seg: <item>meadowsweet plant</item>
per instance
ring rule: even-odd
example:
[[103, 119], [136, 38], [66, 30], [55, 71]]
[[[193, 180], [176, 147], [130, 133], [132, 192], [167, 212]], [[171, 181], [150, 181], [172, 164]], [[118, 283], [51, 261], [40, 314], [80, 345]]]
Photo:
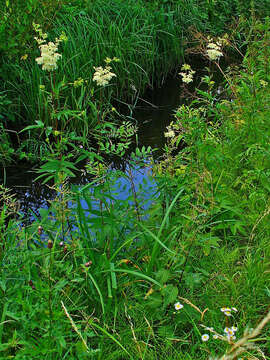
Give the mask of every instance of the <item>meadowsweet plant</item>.
[[212, 38], [208, 38], [209, 41], [207, 45], [206, 54], [208, 58], [212, 61], [218, 61], [223, 55], [222, 49], [222, 45], [221, 41], [218, 41], [214, 42]]
[[42, 70], [44, 70], [49, 71], [49, 72], [57, 69], [57, 61], [63, 56], [57, 52], [59, 44], [63, 41], [67, 41], [67, 36], [63, 33], [60, 37], [55, 39], [55, 42], [51, 42], [46, 43], [46, 40], [48, 36], [47, 33], [43, 33], [43, 32], [39, 24], [37, 24], [33, 23], [33, 27], [36, 32], [37, 32], [39, 36], [38, 37], [34, 37], [38, 44], [41, 52], [41, 56], [37, 58], [36, 57], [36, 62], [40, 65], [42, 65]]
[[93, 81], [95, 81], [96, 82], [98, 86], [105, 86], [109, 84], [110, 80], [114, 77], [116, 77], [116, 74], [111, 72], [111, 67], [109, 66], [107, 66], [104, 68], [100, 66], [101, 67], [94, 67], [95, 71], [94, 75], [93, 76]]
[[95, 81], [96, 82], [98, 86], [105, 86], [109, 84], [110, 80], [114, 77], [116, 77], [116, 74], [112, 72], [111, 71], [112, 67], [108, 65], [113, 62], [117, 62], [121, 61], [119, 59], [115, 57], [112, 59], [107, 57], [104, 61], [105, 61], [106, 65], [104, 68], [102, 66], [96, 67], [94, 67], [95, 71], [94, 75], [93, 76], [93, 81]]
[[182, 71], [178, 74], [182, 76], [182, 81], [187, 84], [191, 83], [193, 80], [193, 76], [194, 78], [195, 71], [190, 68], [192, 67], [188, 64], [184, 64], [181, 68]]

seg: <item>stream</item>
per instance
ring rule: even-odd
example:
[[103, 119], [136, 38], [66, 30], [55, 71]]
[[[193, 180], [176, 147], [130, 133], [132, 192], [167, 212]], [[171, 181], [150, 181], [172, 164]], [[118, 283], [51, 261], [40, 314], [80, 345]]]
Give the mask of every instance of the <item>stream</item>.
[[[162, 154], [165, 141], [164, 133], [166, 128], [173, 119], [173, 111], [180, 105], [181, 82], [179, 78], [168, 78], [161, 88], [153, 90], [148, 90], [143, 99], [139, 100], [133, 115], [138, 124], [138, 147], [150, 147], [157, 150], [153, 152], [154, 159], [158, 159]], [[49, 205], [49, 201], [55, 197], [55, 193], [46, 186], [34, 180], [37, 176], [35, 172], [29, 167], [17, 166], [6, 168], [6, 181], [5, 186], [11, 189], [20, 205], [20, 212], [25, 216], [30, 211], [38, 215], [39, 208], [47, 208]], [[143, 185], [146, 198], [150, 198], [155, 190], [155, 185], [149, 176], [151, 169], [147, 160], [143, 166], [131, 166], [128, 160], [119, 160], [111, 163], [110, 167], [110, 171], [121, 169], [128, 176], [132, 176], [136, 192], [139, 184]], [[123, 176], [118, 179], [118, 198], [123, 200], [127, 198], [131, 191], [131, 185], [127, 178]], [[69, 180], [74, 185], [81, 186], [87, 184], [90, 180], [83, 172], [78, 176]], [[4, 171], [2, 169], [0, 182], [4, 182]]]
[[[182, 104], [191, 102], [181, 97], [182, 89], [180, 76], [176, 75], [167, 79], [160, 88], [149, 90], [140, 98], [132, 115], [138, 125], [137, 139], [139, 148], [150, 146], [154, 150], [152, 156], [157, 161], [162, 156], [165, 143], [164, 133], [167, 127], [173, 119], [173, 112]], [[40, 208], [49, 208], [49, 201], [55, 197], [55, 191], [49, 189], [47, 185], [43, 185], [39, 182], [33, 180], [38, 176], [31, 168], [17, 165], [2, 169], [0, 176], [0, 181], [7, 187], [11, 189], [19, 204], [20, 212], [25, 219], [29, 214], [29, 212], [38, 216]], [[117, 198], [121, 200], [127, 199], [134, 190], [142, 189], [145, 197], [145, 206], [147, 206], [147, 199], [153, 198], [153, 195], [156, 191], [156, 186], [151, 174], [151, 167], [146, 159], [144, 164], [139, 166], [131, 166], [129, 158], [112, 161], [109, 170], [110, 172], [118, 170], [124, 171], [125, 176], [120, 176], [117, 181]], [[79, 187], [79, 188], [88, 183], [93, 179], [82, 170], [80, 175], [70, 179], [70, 183]], [[202, 64], [196, 64], [194, 67], [198, 75], [202, 75]], [[192, 86], [192, 92], [198, 85], [198, 80]], [[132, 144], [131, 150], [135, 149], [135, 144]], [[132, 185], [136, 188], [132, 190]]]

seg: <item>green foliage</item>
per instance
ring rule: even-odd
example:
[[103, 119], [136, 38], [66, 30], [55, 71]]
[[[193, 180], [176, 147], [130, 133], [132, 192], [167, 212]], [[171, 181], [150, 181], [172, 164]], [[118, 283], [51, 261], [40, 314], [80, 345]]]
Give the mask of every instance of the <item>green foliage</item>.
[[[269, 124], [270, 78], [269, 45], [270, 23], [267, 18], [265, 22], [253, 21], [247, 53], [238, 73], [226, 74], [227, 86], [226, 99], [219, 98], [209, 74], [204, 79], [204, 88], [197, 89], [198, 99], [191, 104], [179, 107], [171, 124], [163, 161], [152, 166], [157, 189], [150, 208], [145, 209], [144, 188], [135, 189], [131, 172], [107, 171], [101, 155], [112, 153], [122, 156], [136, 130], [128, 121], [118, 127], [108, 120], [108, 111], [95, 105], [100, 120], [92, 134], [100, 149], [98, 153], [92, 148], [81, 148], [79, 160], [90, 159], [86, 170], [95, 175], [94, 180], [81, 188], [69, 187], [66, 181], [77, 170], [70, 149], [76, 152], [76, 144], [83, 144], [84, 139], [73, 132], [65, 133], [65, 122], [61, 129], [61, 122], [76, 114], [72, 108], [54, 108], [50, 124], [37, 119], [25, 129], [25, 133], [35, 130], [46, 136], [50, 156], [37, 172], [46, 180], [54, 180], [55, 198], [48, 209], [40, 209], [40, 216], [31, 223], [23, 224], [11, 195], [1, 187], [0, 220], [0, 353], [3, 358], [30, 359], [178, 359], [205, 359], [228, 351], [231, 344], [210, 338], [208, 344], [202, 343], [201, 336], [209, 325], [222, 335], [226, 326], [238, 325], [239, 338], [245, 333], [246, 327], [255, 326], [266, 314], [269, 301], [269, 237], [270, 233], [269, 220]], [[259, 339], [248, 340], [247, 345], [260, 342], [260, 351], [269, 352], [269, 328], [265, 328]], [[126, 199], [119, 199], [118, 176], [125, 176], [131, 186]], [[151, 150], [143, 148], [135, 151], [131, 158], [134, 165]], [[238, 310], [234, 316], [226, 318], [219, 308], [234, 305]], [[240, 356], [257, 356], [257, 349], [253, 346]], [[178, 301], [183, 305], [177, 310]]]
[[18, 0], [6, 0], [1, 2], [0, 9], [1, 18], [2, 18], [0, 30], [0, 52], [3, 60], [6, 56], [11, 59], [17, 58], [18, 59], [27, 52], [27, 48], [31, 47], [32, 39], [32, 22], [40, 22], [46, 24], [46, 30], [50, 27], [54, 17], [55, 17], [63, 5], [61, 0], [51, 1], [53, 0], [45, 0], [41, 1], [35, 0], [28, 0], [24, 1]]

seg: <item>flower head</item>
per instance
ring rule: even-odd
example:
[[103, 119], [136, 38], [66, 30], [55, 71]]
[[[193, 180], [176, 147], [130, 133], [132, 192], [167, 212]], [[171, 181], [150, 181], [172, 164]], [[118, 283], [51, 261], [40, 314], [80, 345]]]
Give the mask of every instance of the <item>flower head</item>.
[[76, 88], [82, 86], [84, 83], [84, 78], [83, 80], [80, 76], [78, 79], [73, 82], [75, 83], [72, 83], [73, 87]]
[[55, 42], [50, 42], [46, 43], [47, 34], [42, 31], [39, 24], [37, 24], [33, 23], [34, 30], [38, 33], [38, 37], [34, 37], [38, 44], [41, 52], [41, 56], [37, 58], [36, 57], [36, 62], [40, 65], [42, 65], [42, 70], [44, 70], [51, 71], [56, 69], [57, 67], [57, 60], [63, 56], [57, 52], [59, 43], [62, 41], [66, 41], [68, 37], [66, 37], [63, 32], [60, 38], [55, 38]]
[[203, 342], [204, 341], [205, 342], [209, 340], [209, 335], [207, 334], [203, 334], [201, 338]]
[[184, 70], [191, 70], [191, 66], [188, 64], [183, 64], [181, 69]]
[[229, 316], [227, 317], [232, 316], [232, 311], [235, 312], [239, 311], [234, 307], [231, 308], [227, 307], [222, 307], [220, 310], [225, 314], [223, 315]]
[[178, 302], [174, 304], [175, 309], [178, 310], [182, 309], [184, 306], [184, 305], [179, 302]]
[[164, 133], [164, 136], [167, 137], [172, 137], [170, 138], [175, 137], [175, 132], [173, 130], [169, 130], [169, 131]]
[[182, 72], [181, 72], [178, 74], [182, 76], [182, 81], [187, 84], [193, 81], [193, 76], [195, 73], [195, 71], [190, 68], [192, 67], [188, 64], [184, 64], [181, 68]]
[[115, 74], [110, 71], [111, 70], [111, 66], [107, 66], [104, 68], [100, 66], [101, 67], [94, 67], [95, 71], [93, 78], [93, 81], [96, 81], [97, 85], [102, 86], [104, 86], [108, 84], [110, 80], [114, 77], [116, 77], [116, 74]]
[[58, 59], [62, 56], [61, 54], [57, 53], [58, 48], [56, 44], [52, 42], [47, 43], [49, 44], [43, 44], [39, 46], [41, 52], [41, 56], [37, 58], [36, 57], [36, 62], [40, 65], [42, 65], [42, 70], [44, 70], [51, 71], [56, 69], [57, 67], [57, 63]]
[[211, 39], [208, 40], [210, 41], [207, 46], [206, 54], [209, 58], [209, 59], [214, 61], [219, 60], [220, 57], [224, 55], [223, 54], [221, 50], [221, 46], [222, 46], [221, 42], [213, 42], [213, 40]]
[[225, 327], [224, 332], [225, 333], [227, 338], [229, 341], [234, 340], [236, 339], [235, 334], [236, 330], [237, 332], [237, 327], [233, 326], [231, 328], [227, 327]]

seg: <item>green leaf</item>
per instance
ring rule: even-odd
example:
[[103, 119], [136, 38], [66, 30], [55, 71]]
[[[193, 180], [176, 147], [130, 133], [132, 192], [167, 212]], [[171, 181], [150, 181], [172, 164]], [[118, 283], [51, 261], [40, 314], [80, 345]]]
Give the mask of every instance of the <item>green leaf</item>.
[[162, 292], [164, 295], [164, 307], [166, 307], [170, 304], [174, 302], [177, 298], [178, 294], [178, 289], [171, 284], [170, 284], [163, 288]]
[[169, 270], [162, 268], [164, 269], [160, 269], [156, 274], [156, 279], [162, 284], [166, 283], [168, 280], [170, 276], [170, 274]]

